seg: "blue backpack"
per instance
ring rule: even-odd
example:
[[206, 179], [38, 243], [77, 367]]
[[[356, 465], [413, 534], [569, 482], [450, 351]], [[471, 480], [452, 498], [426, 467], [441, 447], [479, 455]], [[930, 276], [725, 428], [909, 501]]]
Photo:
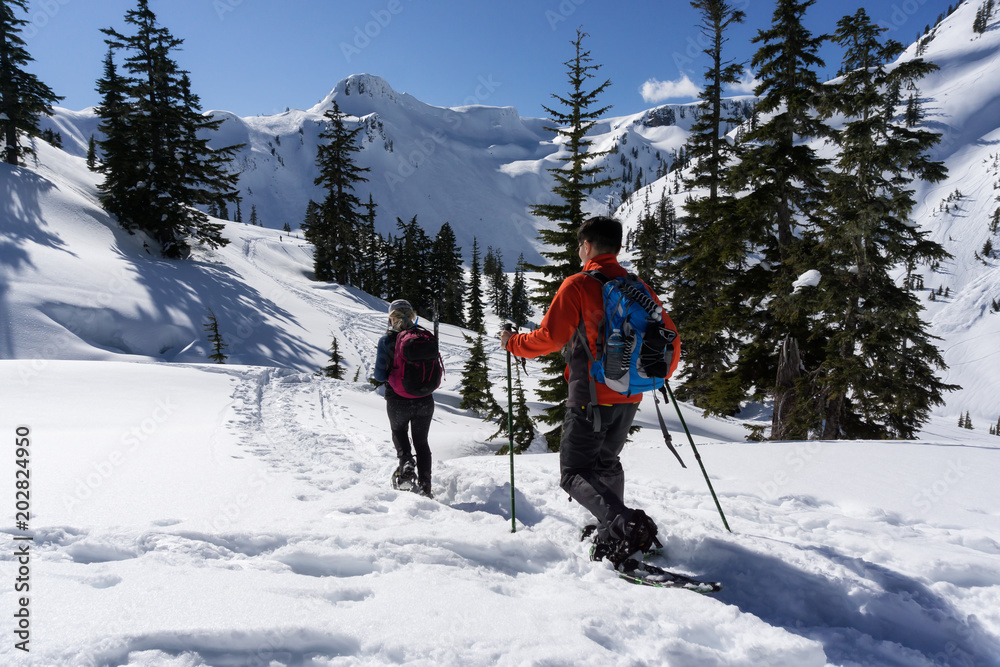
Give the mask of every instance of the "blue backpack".
[[665, 443], [682, 467], [687, 467], [674, 447], [661, 412], [655, 390], [659, 390], [667, 402], [666, 381], [676, 366], [680, 352], [676, 329], [669, 317], [664, 315], [663, 308], [655, 302], [645, 284], [633, 274], [611, 279], [596, 271], [583, 272], [601, 282], [604, 312], [597, 338], [597, 354], [592, 356], [581, 321], [580, 334], [590, 362], [591, 417], [594, 431], [601, 431], [600, 411], [597, 407], [596, 382], [602, 382], [611, 389], [627, 396], [652, 390], [658, 419]]
[[663, 308], [653, 300], [647, 287], [633, 274], [611, 279], [596, 271], [587, 271], [587, 275], [601, 281], [605, 311], [597, 341], [597, 354], [591, 361], [591, 376], [618, 393], [628, 396], [661, 388], [674, 365], [676, 331], [664, 325]]

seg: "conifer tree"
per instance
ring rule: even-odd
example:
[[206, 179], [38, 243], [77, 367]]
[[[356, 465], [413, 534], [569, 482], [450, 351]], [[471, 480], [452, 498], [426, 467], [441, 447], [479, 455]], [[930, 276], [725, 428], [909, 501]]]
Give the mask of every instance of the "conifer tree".
[[661, 253], [665, 255], [669, 254], [676, 245], [678, 240], [678, 221], [675, 208], [672, 200], [666, 190], [665, 185], [660, 196], [660, 200], [657, 206], [656, 213], [657, 221], [662, 233], [661, 238]]
[[224, 349], [229, 346], [224, 343], [223, 339], [219, 330], [219, 324], [212, 310], [208, 308], [208, 321], [203, 327], [209, 334], [208, 340], [212, 345], [212, 354], [208, 357], [218, 364], [224, 364], [228, 357], [224, 353]]
[[309, 228], [317, 224], [319, 217], [319, 204], [311, 200], [307, 203], [305, 213], [300, 227], [304, 233], [308, 233]]
[[52, 114], [52, 105], [62, 99], [36, 77], [23, 68], [33, 60], [25, 48], [26, 44], [20, 35], [27, 20], [15, 16], [15, 9], [27, 13], [27, 0], [0, 0], [0, 157], [4, 163], [17, 166], [23, 156], [34, 154], [30, 146], [22, 144], [21, 135], [38, 136], [40, 132], [38, 123], [40, 116]]
[[667, 284], [665, 257], [663, 249], [664, 242], [663, 238], [664, 232], [656, 215], [651, 209], [647, 200], [644, 210], [638, 221], [634, 236], [633, 247], [635, 272], [658, 294]]
[[[535, 427], [528, 407], [522, 379], [521, 364], [513, 364], [515, 374], [513, 380], [513, 402], [511, 406], [513, 421], [514, 454], [522, 454], [529, 448], [535, 438]], [[494, 440], [500, 437], [508, 437], [508, 443], [501, 447], [497, 455], [508, 455], [510, 451], [509, 436], [510, 432], [509, 415], [502, 407], [498, 405], [500, 414], [497, 415], [500, 426], [497, 432], [490, 436], [489, 440]]]
[[911, 94], [908, 99], [905, 114], [905, 121], [906, 127], [911, 128], [915, 127], [920, 124], [923, 118], [923, 113], [919, 98], [915, 94]]
[[396, 275], [394, 280], [389, 283], [388, 289], [393, 292], [390, 298], [405, 298], [410, 302], [416, 312], [430, 313], [434, 309], [431, 277], [429, 270], [432, 242], [417, 221], [417, 216], [413, 216], [408, 223], [397, 217], [397, 228], [400, 234], [393, 249]]
[[490, 390], [488, 359], [484, 345], [484, 334], [480, 331], [474, 339], [468, 336], [464, 336], [466, 342], [470, 347], [466, 361], [461, 375], [460, 392], [462, 399], [459, 406], [461, 409], [472, 410], [480, 416], [484, 416], [492, 412], [496, 403]]
[[535, 436], [535, 426], [528, 407], [522, 377], [523, 364], [512, 364], [515, 366], [513, 415], [514, 443], [514, 454], [524, 453], [531, 445]]
[[[488, 246], [483, 260], [483, 264], [482, 268], [484, 276], [489, 280], [496, 270], [496, 255], [492, 246]], [[488, 289], [491, 287], [489, 284]]]
[[[739, 332], [730, 324], [740, 322], [743, 302], [729, 293], [736, 282], [735, 271], [742, 259], [739, 235], [731, 232], [735, 218], [735, 199], [725, 182], [733, 150], [724, 137], [724, 127], [739, 120], [727, 112], [723, 102], [724, 87], [739, 81], [744, 65], [725, 59], [723, 52], [728, 28], [743, 21], [746, 15], [727, 0], [694, 0], [690, 4], [701, 12], [700, 28], [710, 65], [705, 73], [706, 86], [700, 94], [699, 113], [685, 148], [686, 158], [693, 163], [690, 177], [685, 180], [685, 185], [700, 192], [687, 197], [683, 230], [672, 252], [676, 263], [672, 309], [677, 320], [684, 323], [685, 365], [682, 372], [683, 384], [677, 392], [680, 396], [715, 414], [734, 414], [742, 397], [728, 376], [732, 360], [739, 343]], [[644, 244], [648, 253], [654, 242], [651, 228]]]
[[990, 10], [987, 5], [992, 5], [992, 0], [986, 0], [977, 10], [973, 25], [973, 31], [979, 34], [985, 33], [988, 25]]
[[437, 311], [440, 321], [458, 326], [464, 325], [464, 295], [465, 291], [464, 270], [462, 264], [461, 248], [457, 246], [457, 239], [450, 224], [445, 221], [434, 240], [430, 258], [429, 274], [432, 298], [437, 306]]
[[97, 158], [97, 147], [95, 135], [91, 135], [88, 141], [88, 146], [86, 156], [86, 163], [88, 168], [92, 171], [96, 170]]
[[[402, 256], [402, 240], [395, 237], [390, 233], [385, 237], [383, 246], [385, 251], [384, 267], [385, 277], [385, 287], [384, 298], [388, 300], [392, 300], [396, 298], [405, 298], [396, 293], [396, 288], [400, 283], [403, 277], [402, 264], [404, 260]], [[399, 220], [397, 217], [397, 225]]]
[[522, 253], [518, 259], [511, 291], [511, 313], [510, 318], [514, 323], [516, 328], [520, 329], [528, 323], [530, 317], [534, 314], [534, 310], [530, 303], [525, 276], [526, 264]]
[[357, 273], [357, 286], [364, 291], [375, 296], [383, 297], [385, 289], [384, 265], [385, 261], [385, 247], [384, 240], [375, 228], [376, 212], [377, 206], [370, 193], [368, 200], [363, 206], [364, 212], [360, 219], [358, 234], [358, 255], [356, 259]]
[[104, 175], [104, 181], [98, 190], [107, 193], [101, 202], [105, 209], [114, 214], [122, 221], [127, 212], [136, 205], [126, 199], [134, 196], [138, 175], [132, 164], [137, 157], [131, 146], [130, 111], [126, 82], [119, 75], [114, 59], [114, 51], [109, 47], [104, 60], [103, 77], [97, 81], [97, 90], [102, 99], [95, 110], [101, 121], [98, 127], [106, 137], [99, 144], [102, 154], [100, 162], [95, 161], [91, 169]]
[[499, 319], [504, 320], [510, 318], [510, 293], [511, 289], [509, 279], [506, 274], [501, 251], [489, 247], [484, 264], [484, 274], [487, 280], [489, 298], [494, 307], [494, 313]]
[[329, 364], [322, 369], [322, 374], [327, 377], [340, 380], [344, 379], [344, 374], [345, 370], [342, 365], [342, 357], [339, 351], [339, 343], [336, 336], [333, 334], [330, 352], [330, 357]]
[[[127, 12], [124, 20], [135, 30], [128, 36], [110, 28], [102, 29], [109, 47], [103, 78], [97, 82], [102, 98], [98, 110], [105, 139], [99, 143], [104, 158], [99, 168], [106, 178], [99, 188], [102, 205], [118, 218], [119, 224], [130, 232], [143, 231], [158, 243], [164, 257], [185, 258], [190, 250], [190, 239], [216, 248], [229, 242], [221, 235], [222, 225], [210, 222], [207, 215], [195, 206], [234, 200], [237, 174], [228, 172], [228, 165], [239, 146], [211, 149], [207, 135], [218, 129], [223, 119], [211, 120], [201, 114], [199, 98], [192, 93], [187, 72], [180, 70], [170, 54], [183, 43], [158, 23], [146, 0], [138, 0], [138, 8]], [[114, 61], [114, 53], [124, 51], [126, 76], [119, 76]]]
[[479, 333], [485, 333], [485, 315], [482, 300], [482, 279], [479, 248], [477, 240], [474, 236], [468, 298], [469, 306], [467, 324], [469, 330]]
[[38, 133], [40, 138], [54, 147], [62, 149], [63, 145], [62, 134], [49, 128], [47, 128]]
[[735, 397], [754, 389], [754, 398], [774, 397], [771, 439], [807, 438], [810, 391], [802, 386], [802, 369], [818, 367], [823, 347], [823, 333], [815, 331], [809, 318], [813, 292], [793, 289], [793, 283], [806, 270], [814, 268], [809, 261], [816, 221], [823, 209], [828, 161], [819, 157], [807, 140], [831, 136], [831, 131], [816, 114], [822, 87], [815, 70], [825, 65], [817, 53], [827, 36], [814, 37], [803, 25], [804, 15], [815, 0], [777, 0], [771, 28], [760, 31], [753, 41], [761, 45], [751, 61], [760, 83], [755, 90], [760, 121], [746, 136], [747, 143], [731, 173], [733, 191], [748, 191], [738, 202], [733, 218], [733, 231], [728, 238], [735, 253], [729, 265], [741, 268], [724, 301], [737, 308], [734, 320], [750, 341], [742, 346], [733, 368], [720, 376], [724, 408], [732, 410]]
[[[561, 167], [548, 170], [556, 180], [552, 191], [557, 203], [539, 205], [532, 207], [532, 213], [555, 223], [553, 227], [539, 230], [539, 238], [548, 248], [540, 253], [550, 261], [547, 265], [531, 267], [540, 274], [533, 302], [546, 309], [564, 279], [579, 271], [577, 230], [585, 218], [583, 204], [588, 194], [599, 188], [616, 186], [617, 178], [601, 176], [602, 167], [593, 165], [597, 158], [607, 155], [609, 151], [588, 151], [593, 143], [586, 136], [610, 106], [598, 107], [598, 98], [612, 84], [609, 79], [588, 90], [587, 85], [602, 65], [593, 65], [590, 51], [583, 48], [583, 41], [587, 34], [579, 28], [573, 41], [574, 56], [565, 63], [571, 91], [566, 95], [551, 95], [561, 104], [561, 111], [543, 105], [553, 124], [546, 128], [565, 140], [563, 147], [567, 154]], [[556, 449], [563, 420], [568, 389], [562, 374], [565, 364], [562, 354], [554, 353], [542, 358], [548, 376], [540, 381], [539, 398], [554, 405], [546, 410], [542, 422], [558, 426], [547, 434], [551, 449]]]
[[830, 344], [814, 386], [825, 438], [912, 438], [927, 419], [932, 406], [943, 404], [943, 392], [957, 388], [935, 378], [935, 369], [944, 369], [944, 361], [919, 313], [924, 309], [908, 285], [898, 285], [893, 273], [897, 267], [945, 259], [949, 254], [912, 223], [910, 216], [916, 203], [909, 185], [916, 179], [940, 182], [947, 172], [942, 163], [929, 160], [928, 151], [941, 139], [938, 134], [901, 124], [896, 108], [886, 102], [884, 93], [899, 84], [910, 85], [938, 67], [919, 59], [893, 63], [904, 47], [894, 40], [881, 40], [881, 29], [861, 10], [840, 20], [834, 40], [845, 48], [843, 75], [833, 89], [827, 113], [845, 117], [844, 127], [835, 135], [838, 148], [837, 171], [831, 181], [831, 218], [822, 222], [822, 240], [817, 255], [821, 268], [822, 325], [829, 331]]
[[370, 170], [356, 166], [353, 155], [361, 150], [355, 140], [362, 129], [360, 125], [351, 131], [346, 128], [346, 117], [335, 100], [332, 108], [325, 112], [326, 127], [319, 137], [328, 142], [319, 146], [316, 161], [320, 173], [315, 180], [315, 185], [322, 185], [327, 193], [319, 209], [317, 219], [308, 229], [306, 239], [315, 245], [314, 267], [316, 280], [337, 282], [341, 284], [355, 284], [357, 269], [356, 264], [358, 245], [357, 238], [361, 224], [361, 203], [355, 191], [355, 185], [368, 180], [363, 174]]

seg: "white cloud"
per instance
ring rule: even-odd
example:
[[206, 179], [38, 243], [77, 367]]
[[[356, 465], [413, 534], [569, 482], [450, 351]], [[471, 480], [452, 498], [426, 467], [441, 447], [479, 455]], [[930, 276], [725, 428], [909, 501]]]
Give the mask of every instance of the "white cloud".
[[700, 88], [685, 74], [678, 81], [659, 81], [655, 79], [650, 79], [641, 86], [640, 93], [644, 101], [650, 103], [658, 103], [669, 99], [684, 98], [696, 98], [700, 92]]
[[760, 82], [754, 77], [752, 72], [748, 70], [744, 70], [744, 72], [739, 83], [729, 85], [728, 90], [733, 93], [753, 94], [756, 87]]

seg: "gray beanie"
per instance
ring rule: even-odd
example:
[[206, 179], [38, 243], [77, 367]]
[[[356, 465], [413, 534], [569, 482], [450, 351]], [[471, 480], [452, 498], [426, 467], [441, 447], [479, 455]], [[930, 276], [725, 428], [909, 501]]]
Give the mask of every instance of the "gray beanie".
[[[399, 299], [394, 301], [390, 304], [389, 311], [390, 318], [389, 323], [389, 331], [401, 331], [413, 327], [416, 321], [416, 315], [410, 304], [407, 300]], [[393, 313], [397, 317], [396, 321], [393, 321]]]
[[397, 299], [390, 304], [388, 311], [390, 313], [395, 310], [402, 310], [404, 309], [412, 311], [413, 310], [411, 304], [407, 300], [401, 299]]

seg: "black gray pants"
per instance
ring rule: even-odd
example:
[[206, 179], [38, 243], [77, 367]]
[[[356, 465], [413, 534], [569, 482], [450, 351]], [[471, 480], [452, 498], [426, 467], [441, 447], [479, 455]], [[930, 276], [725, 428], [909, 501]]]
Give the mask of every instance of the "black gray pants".
[[432, 458], [428, 440], [429, 429], [432, 421], [435, 406], [432, 395], [415, 399], [402, 398], [388, 391], [386, 397], [387, 410], [393, 442], [400, 463], [413, 459], [410, 436], [412, 433], [412, 448], [416, 453], [416, 462], [418, 481], [423, 485], [429, 485], [431, 481]]
[[625, 537], [624, 527], [632, 512], [623, 502], [624, 484], [624, 472], [619, 457], [638, 408], [638, 402], [596, 407], [601, 411], [601, 429], [595, 432], [587, 409], [579, 407], [567, 407], [560, 446], [561, 488], [597, 518], [599, 537], [620, 539]]

